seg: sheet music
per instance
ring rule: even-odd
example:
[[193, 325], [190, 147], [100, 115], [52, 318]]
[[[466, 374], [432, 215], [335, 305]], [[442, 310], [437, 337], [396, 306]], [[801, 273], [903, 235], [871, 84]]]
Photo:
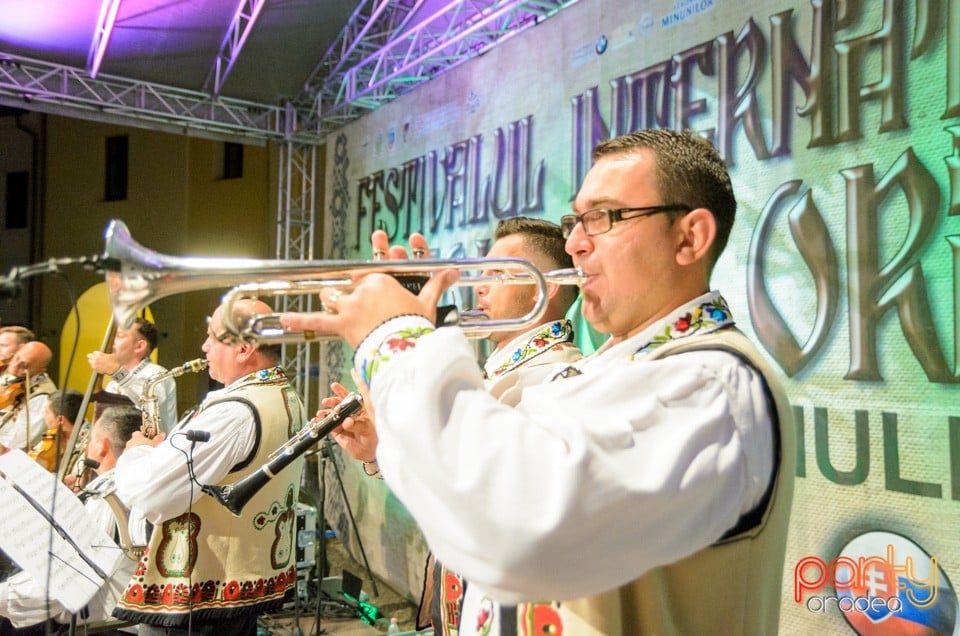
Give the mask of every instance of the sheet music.
[[[79, 612], [93, 596], [106, 579], [117, 570], [124, 556], [111, 538], [93, 522], [76, 496], [52, 474], [45, 470], [21, 451], [15, 450], [0, 456], [0, 541], [0, 547], [44, 589], [70, 612]], [[28, 498], [37, 503], [33, 506]]]

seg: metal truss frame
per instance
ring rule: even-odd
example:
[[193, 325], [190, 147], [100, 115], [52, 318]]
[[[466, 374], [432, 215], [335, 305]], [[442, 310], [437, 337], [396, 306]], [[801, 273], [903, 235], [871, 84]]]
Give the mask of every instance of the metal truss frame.
[[121, 0], [101, 0], [101, 6], [96, 27], [94, 31], [94, 35], [88, 55], [86, 69], [91, 79], [96, 78], [101, 63], [105, 54], [115, 23]]
[[[84, 69], [0, 53], [0, 103], [9, 106], [67, 116], [197, 136], [210, 136], [262, 144], [265, 140], [286, 138], [295, 127], [296, 113], [282, 106], [271, 106], [249, 101], [211, 96], [205, 93], [112, 76], [102, 75], [95, 79], [89, 77]], [[309, 131], [300, 131], [300, 138], [311, 138]]]
[[[327, 53], [318, 69], [329, 69], [320, 85], [308, 83], [305, 93], [298, 101], [310, 100], [311, 118], [316, 119], [321, 133], [331, 130], [351, 121], [465, 61], [481, 54], [579, 0], [453, 0], [430, 16], [406, 29], [410, 13], [420, 7], [420, 3], [409, 0], [368, 0], [353, 16], [338, 41]], [[359, 10], [372, 2], [373, 10], [366, 14]], [[344, 58], [354, 62], [345, 69]]]
[[219, 95], [226, 79], [233, 67], [267, 0], [239, 0], [236, 10], [222, 42], [214, 63], [204, 83], [203, 89], [214, 97]]
[[[276, 254], [278, 259], [291, 260], [310, 260], [314, 259], [316, 197], [317, 145], [291, 141], [280, 144], [278, 156], [278, 176], [277, 233]], [[284, 344], [281, 364], [287, 371], [292, 383], [302, 397], [309, 413], [315, 412], [319, 403], [319, 382], [310, 383], [313, 376], [313, 349], [310, 344]], [[307, 312], [312, 310], [312, 297], [308, 295], [278, 296], [275, 301], [275, 310], [283, 312]]]
[[[276, 106], [218, 96], [266, 0], [238, 0], [237, 9], [202, 92], [98, 74], [98, 64], [90, 64], [103, 55], [109, 39], [108, 14], [101, 18], [86, 70], [0, 52], [0, 104], [54, 114], [206, 138], [261, 144], [272, 141], [279, 144], [279, 176], [277, 222], [277, 258], [291, 260], [314, 259], [317, 155], [329, 133], [532, 26], [579, 0], [452, 0], [430, 16], [417, 20], [427, 0], [362, 0], [342, 32], [310, 76], [301, 95], [294, 102]], [[283, 363], [311, 413], [319, 406], [320, 382], [309, 383], [315, 376], [311, 344], [284, 346]], [[310, 296], [279, 296], [276, 308], [281, 311], [311, 311]], [[101, 0], [105, 11], [112, 11], [120, 0]]]

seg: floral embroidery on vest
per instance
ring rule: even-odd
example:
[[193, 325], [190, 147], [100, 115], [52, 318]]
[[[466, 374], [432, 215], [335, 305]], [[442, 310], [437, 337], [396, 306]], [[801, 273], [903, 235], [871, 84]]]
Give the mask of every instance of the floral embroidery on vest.
[[639, 348], [632, 356], [632, 360], [668, 342], [697, 334], [709, 333], [735, 324], [726, 301], [721, 296], [717, 294], [691, 311], [687, 311], [675, 316], [673, 320], [667, 323], [660, 334], [655, 335], [649, 342]]
[[546, 325], [536, 333], [526, 342], [521, 344], [508, 355], [503, 363], [493, 370], [485, 370], [485, 376], [490, 377], [498, 377], [525, 363], [531, 358], [556, 346], [572, 343], [574, 335], [572, 325], [568, 320], [557, 320]]
[[364, 380], [369, 384], [373, 376], [379, 369], [381, 363], [388, 361], [397, 354], [416, 346], [416, 339], [436, 329], [428, 327], [419, 326], [405, 328], [384, 339], [370, 354], [364, 358], [360, 371]]

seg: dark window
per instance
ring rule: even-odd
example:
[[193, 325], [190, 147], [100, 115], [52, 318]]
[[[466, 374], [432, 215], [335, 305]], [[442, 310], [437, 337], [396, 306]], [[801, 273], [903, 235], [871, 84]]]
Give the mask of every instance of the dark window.
[[243, 177], [243, 145], [238, 143], [226, 142], [224, 144], [223, 179], [234, 179]]
[[104, 197], [106, 201], [126, 200], [127, 196], [128, 176], [128, 136], [115, 136], [106, 138], [105, 192]]
[[29, 172], [25, 171], [7, 172], [6, 181], [5, 208], [6, 212], [5, 225], [6, 229], [26, 229], [28, 225], [29, 201]]

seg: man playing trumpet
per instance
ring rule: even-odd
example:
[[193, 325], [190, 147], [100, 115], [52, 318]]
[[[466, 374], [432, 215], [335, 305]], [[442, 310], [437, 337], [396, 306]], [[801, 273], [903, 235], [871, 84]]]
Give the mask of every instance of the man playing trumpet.
[[[516, 371], [522, 368], [528, 374], [522, 381], [531, 384], [538, 383], [537, 369], [546, 372], [552, 364], [575, 361], [582, 356], [573, 342], [573, 328], [565, 316], [578, 294], [576, 287], [548, 283], [548, 300], [541, 324], [530, 329], [518, 331], [494, 331], [487, 338], [495, 347], [483, 365], [485, 389], [503, 403], [516, 404], [523, 386]], [[526, 259], [543, 272], [572, 268], [572, 260], [564, 251], [564, 242], [559, 225], [540, 219], [516, 217], [500, 221], [495, 231], [495, 241], [486, 256], [492, 258], [516, 257]], [[435, 562], [431, 554], [427, 564], [418, 622], [420, 627], [429, 621], [438, 635], [456, 634], [460, 621], [460, 607], [466, 582], [454, 572]], [[508, 319], [524, 316], [535, 306], [537, 291], [534, 285], [501, 285], [493, 283], [476, 286], [477, 309], [491, 320]], [[372, 420], [363, 414], [349, 419], [332, 435], [348, 454], [363, 462], [365, 472], [371, 476], [380, 476], [376, 461], [377, 435]], [[411, 249], [422, 256], [428, 253], [424, 237], [415, 233], [410, 240]], [[336, 405], [348, 390], [336, 383], [333, 387], [338, 396], [325, 399], [322, 403], [329, 408]], [[374, 250], [387, 253], [385, 232], [375, 232], [372, 238]], [[406, 258], [403, 248], [393, 248], [390, 258]], [[494, 276], [503, 272], [486, 270], [483, 276]]]
[[[534, 630], [589, 634], [776, 634], [795, 459], [789, 404], [761, 353], [734, 326], [731, 310], [709, 281], [735, 219], [736, 201], [724, 161], [710, 144], [690, 131], [644, 130], [600, 143], [570, 213], [562, 217], [567, 251], [587, 277], [581, 288], [584, 317], [610, 338], [597, 352], [577, 363], [556, 365], [545, 383], [526, 387], [515, 406], [501, 403], [485, 392], [468, 343], [459, 329], [434, 327], [436, 300], [456, 279], [455, 271], [436, 274], [416, 297], [388, 276], [371, 273], [335, 301], [336, 313], [286, 314], [279, 319], [287, 329], [339, 334], [355, 349], [355, 367], [369, 386], [379, 439], [377, 461], [388, 484], [419, 524], [436, 556], [469, 579], [461, 624], [478, 633], [501, 633], [515, 604], [546, 599], [566, 599], [528, 617]], [[333, 291], [323, 290], [320, 297], [328, 306]]]

